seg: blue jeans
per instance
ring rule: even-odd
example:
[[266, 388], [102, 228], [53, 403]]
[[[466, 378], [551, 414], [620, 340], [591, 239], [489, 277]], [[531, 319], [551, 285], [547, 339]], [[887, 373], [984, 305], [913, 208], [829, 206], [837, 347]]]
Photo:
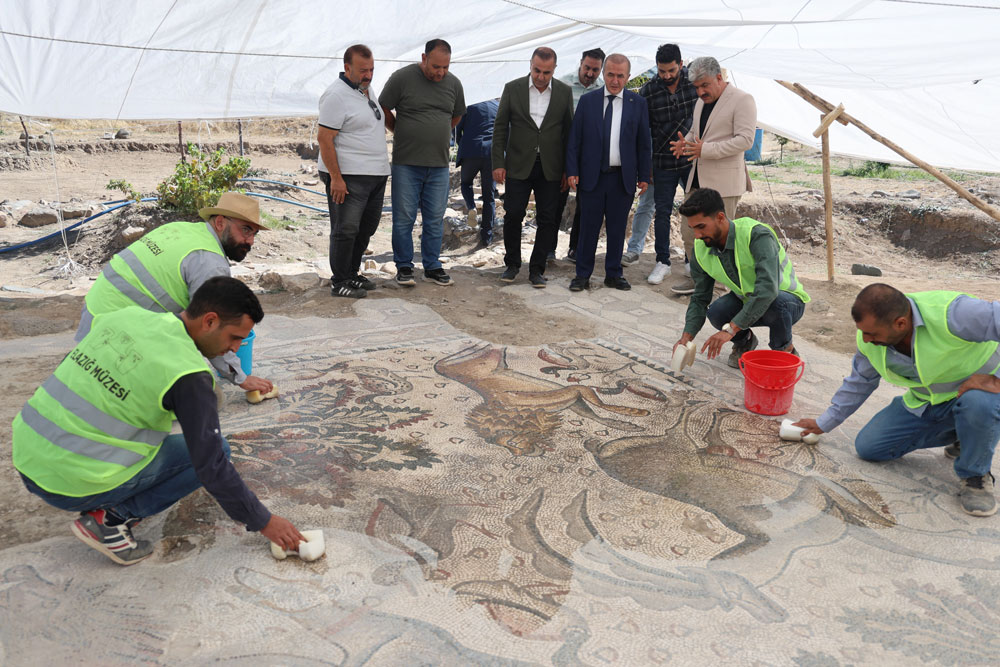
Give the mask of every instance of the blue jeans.
[[393, 164], [392, 169], [391, 196], [392, 210], [392, 239], [393, 259], [397, 268], [413, 268], [413, 258], [414, 252], [412, 234], [418, 210], [422, 216], [421, 249], [422, 263], [424, 272], [442, 267], [439, 259], [443, 235], [443, 216], [447, 205], [449, 189], [449, 167], [427, 167]]
[[[50, 493], [39, 487], [25, 476], [21, 475], [26, 488], [49, 504], [63, 510], [78, 512], [105, 509], [125, 520], [145, 518], [160, 513], [202, 486], [194, 470], [183, 435], [175, 434], [167, 437], [151, 462], [136, 475], [121, 485], [104, 493], [81, 497], [73, 497]], [[227, 457], [231, 454], [229, 443], [223, 437], [222, 445]]]
[[495, 216], [495, 206], [496, 190], [492, 174], [492, 163], [490, 157], [466, 157], [462, 159], [461, 170], [461, 192], [467, 208], [471, 210], [475, 208], [473, 184], [475, 176], [480, 175], [483, 205], [482, 215], [479, 221], [480, 229], [479, 228], [480, 238], [486, 245], [491, 242], [493, 234], [493, 223]]
[[628, 243], [628, 251], [641, 254], [655, 209], [654, 229], [654, 245], [657, 262], [670, 265], [669, 249], [671, 218], [677, 186], [684, 187], [690, 167], [678, 170], [653, 169], [653, 180], [645, 194], [641, 196], [633, 219], [632, 234]]
[[872, 461], [892, 460], [918, 449], [946, 446], [957, 440], [961, 443], [960, 455], [954, 462], [954, 471], [960, 479], [984, 475], [990, 471], [994, 452], [1000, 436], [1000, 395], [980, 390], [970, 390], [953, 400], [936, 405], [927, 405], [920, 417], [905, 409], [902, 397], [897, 397], [866, 424], [856, 437], [855, 445], [859, 458]]
[[[731, 341], [735, 344], [742, 342], [751, 335], [751, 326], [767, 326], [770, 330], [769, 347], [773, 350], [782, 350], [792, 343], [792, 326], [803, 316], [805, 304], [796, 296], [788, 292], [779, 291], [776, 298], [760, 318], [749, 327], [738, 332]], [[736, 316], [743, 308], [743, 303], [734, 293], [729, 292], [711, 304], [707, 312], [707, 317], [714, 327], [720, 330]]]

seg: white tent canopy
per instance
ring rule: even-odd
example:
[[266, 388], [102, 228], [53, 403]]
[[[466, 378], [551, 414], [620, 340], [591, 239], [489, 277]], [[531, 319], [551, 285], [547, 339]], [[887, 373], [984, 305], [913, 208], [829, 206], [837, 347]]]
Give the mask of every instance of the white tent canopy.
[[[938, 166], [1000, 172], [1000, 137], [992, 117], [1000, 107], [1000, 55], [995, 51], [1000, 20], [1000, 0], [847, 0], [700, 0], [608, 2], [471, 0], [422, 4], [392, 0], [370, 3], [303, 0], [0, 0], [0, 111], [47, 118], [210, 119], [316, 115], [319, 96], [342, 69], [342, 52], [359, 41], [374, 49], [377, 91], [394, 69], [419, 60], [425, 41], [440, 36], [453, 47], [452, 72], [462, 80], [468, 103], [498, 96], [505, 81], [526, 73], [529, 55], [536, 46], [551, 46], [560, 55], [557, 76], [576, 69], [582, 50], [596, 47], [630, 56], [634, 74], [653, 65], [656, 46], [666, 41], [679, 44], [685, 59], [714, 55], [729, 72], [731, 81], [757, 98], [759, 125], [812, 146], [820, 112], [773, 80], [798, 82], [919, 156]], [[835, 124], [830, 131], [834, 152], [875, 159], [898, 160], [897, 156], [856, 129]]]

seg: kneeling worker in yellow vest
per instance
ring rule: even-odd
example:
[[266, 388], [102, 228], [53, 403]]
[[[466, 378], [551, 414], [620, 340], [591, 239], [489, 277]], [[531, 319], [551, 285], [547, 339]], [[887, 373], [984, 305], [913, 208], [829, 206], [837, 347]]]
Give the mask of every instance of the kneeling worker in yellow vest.
[[[711, 336], [702, 348], [710, 360], [718, 356], [724, 344], [731, 341], [733, 345], [728, 361], [728, 366], [737, 367], [742, 354], [757, 348], [758, 342], [750, 327], [767, 326], [770, 331], [769, 348], [797, 354], [792, 341], [792, 327], [801, 317], [810, 298], [797, 278], [792, 264], [771, 226], [749, 218], [727, 219], [723, 199], [717, 191], [707, 188], [697, 189], [682, 205], [679, 211], [695, 234], [694, 259], [690, 264], [695, 288], [687, 309], [684, 331], [674, 348], [692, 341], [704, 324], [706, 316], [719, 332]], [[715, 281], [725, 284], [731, 291], [712, 303]]]
[[1000, 435], [1000, 302], [985, 301], [954, 291], [932, 291], [905, 294], [887, 284], [875, 283], [861, 290], [850, 312], [858, 329], [856, 336], [858, 351], [853, 357], [852, 372], [832, 398], [830, 407], [817, 419], [802, 419], [794, 425], [806, 428], [803, 433], [825, 433], [837, 427], [863, 404], [883, 379], [908, 391], [874, 416], [855, 438], [856, 451], [860, 458], [871, 461], [893, 460], [915, 450], [944, 446], [944, 456], [954, 460], [954, 469], [961, 482], [959, 494], [962, 510], [974, 516], [991, 516], [997, 511], [991, 463]]
[[[13, 422], [13, 462], [28, 490], [57, 508], [81, 513], [71, 529], [80, 540], [123, 566], [136, 563], [152, 554], [152, 543], [134, 538], [130, 529], [141, 519], [157, 514], [203, 485], [230, 517], [285, 549], [295, 549], [303, 537], [289, 521], [269, 512], [245, 484], [229, 460], [229, 445], [221, 435], [214, 391], [214, 377], [202, 359], [236, 349], [263, 315], [258, 299], [246, 285], [231, 277], [215, 277], [204, 282], [181, 313], [155, 313], [135, 306], [94, 317], [92, 328], [27, 402]], [[174, 418], [180, 423], [184, 435], [169, 435]]]
[[[88, 292], [75, 340], [79, 343], [88, 332], [94, 316], [137, 305], [153, 312], [170, 312], [176, 314], [186, 307], [197, 290], [205, 281], [215, 276], [231, 276], [229, 261], [240, 262], [248, 255], [259, 230], [268, 228], [260, 222], [259, 205], [254, 198], [234, 192], [227, 192], [220, 197], [216, 206], [200, 209], [199, 214], [206, 222], [174, 222], [157, 227], [112, 257]], [[232, 352], [209, 359], [220, 375], [247, 391], [270, 392], [273, 386], [269, 380], [243, 374], [238, 357]]]

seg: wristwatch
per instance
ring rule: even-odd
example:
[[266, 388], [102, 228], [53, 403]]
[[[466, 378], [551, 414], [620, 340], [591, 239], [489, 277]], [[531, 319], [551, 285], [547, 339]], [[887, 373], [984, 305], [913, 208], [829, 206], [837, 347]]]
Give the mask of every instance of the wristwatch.
[[737, 331], [731, 321], [722, 327], [722, 331], [734, 336]]

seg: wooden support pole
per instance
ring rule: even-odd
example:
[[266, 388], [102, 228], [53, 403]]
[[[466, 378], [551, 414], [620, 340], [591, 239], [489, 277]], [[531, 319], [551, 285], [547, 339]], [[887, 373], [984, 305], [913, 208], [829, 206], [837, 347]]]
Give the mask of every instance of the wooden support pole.
[[183, 140], [182, 133], [182, 125], [181, 120], [177, 122], [179, 151], [181, 156], [181, 161], [186, 163], [186, 157]]
[[30, 136], [24, 120], [22, 116], [18, 116], [23, 129], [24, 134], [25, 138], [24, 141], [24, 147], [27, 155], [30, 159], [31, 154], [30, 149]]
[[[953, 190], [961, 197], [996, 220], [1000, 222], [1000, 210], [981, 200], [945, 174], [935, 167], [915, 156], [893, 142], [879, 134], [857, 119], [844, 112], [835, 119], [845, 125], [852, 124], [878, 142], [889, 148], [913, 164], [928, 172]], [[792, 84], [784, 81], [776, 80], [779, 84], [795, 93], [812, 104], [825, 114], [835, 110], [834, 106], [822, 98], [813, 93], [800, 84]]]
[[834, 282], [834, 248], [833, 211], [833, 199], [830, 166], [830, 149], [829, 132], [827, 128], [822, 134], [822, 161], [824, 196], [825, 222], [826, 245], [828, 280]]
[[817, 129], [813, 131], [813, 136], [817, 138], [826, 133], [831, 124], [844, 112], [844, 108], [841, 103], [838, 107], [824, 116], [821, 116], [821, 124]]
[[238, 119], [239, 148], [239, 152], [240, 156], [244, 156], [243, 130], [242, 119]]

